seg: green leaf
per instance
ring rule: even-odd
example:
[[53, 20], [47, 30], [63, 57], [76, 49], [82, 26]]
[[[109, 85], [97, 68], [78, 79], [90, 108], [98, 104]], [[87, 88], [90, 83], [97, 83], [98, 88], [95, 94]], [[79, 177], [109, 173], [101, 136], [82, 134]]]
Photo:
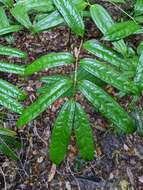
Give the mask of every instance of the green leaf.
[[70, 53], [65, 52], [62, 52], [58, 53], [50, 53], [41, 57], [33, 62], [33, 63], [27, 66], [25, 70], [25, 75], [30, 75], [36, 72], [41, 71], [47, 68], [47, 69], [60, 66], [68, 64], [72, 64], [74, 61], [73, 55]]
[[71, 100], [64, 104], [64, 105], [58, 116], [54, 125], [53, 132], [52, 130], [52, 135], [50, 147], [50, 159], [56, 164], [60, 164], [61, 162], [64, 158], [67, 151], [68, 146], [70, 139], [71, 134], [74, 120], [75, 106], [75, 102]]
[[14, 160], [18, 160], [19, 159], [12, 149], [10, 147], [7, 143], [6, 145], [6, 143], [0, 136], [0, 151], [1, 151], [6, 155], [12, 159]]
[[138, 65], [137, 66], [136, 75], [134, 80], [135, 82], [139, 87], [142, 92], [143, 88], [143, 53], [142, 53], [139, 59]]
[[[2, 29], [6, 27], [10, 26], [10, 24], [4, 9], [3, 7], [0, 7], [0, 29]], [[8, 35], [5, 37], [9, 44], [10, 43], [13, 41], [13, 37], [10, 33], [10, 35]]]
[[8, 47], [6, 46], [0, 45], [0, 55], [4, 55], [12, 57], [25, 58], [27, 57], [27, 55], [24, 51], [23, 53], [22, 51], [15, 48]]
[[64, 18], [69, 27], [73, 30], [72, 31], [76, 33], [77, 35], [82, 36], [84, 35], [84, 30], [85, 32], [83, 20], [80, 14], [80, 13], [75, 6], [70, 0], [53, 0], [54, 3], [57, 8], [61, 14]]
[[4, 80], [0, 79], [0, 92], [7, 95], [8, 96], [19, 99], [20, 100], [24, 100], [26, 98], [27, 94], [23, 91], [19, 89], [15, 86]]
[[117, 3], [125, 3], [125, 0], [108, 0], [106, 1]]
[[17, 5], [23, 6], [27, 12], [31, 11], [31, 10], [39, 12], [49, 12], [54, 10], [54, 8], [53, 4], [51, 0], [41, 0], [43, 1], [35, 0], [22, 0], [18, 1]]
[[[102, 6], [98, 4], [95, 4], [91, 6], [90, 10], [91, 16], [96, 25], [104, 35], [105, 35], [105, 34], [108, 30], [114, 23], [114, 22], [111, 17], [108, 13]], [[127, 55], [128, 53], [128, 48], [124, 42], [123, 40], [119, 40], [121, 41], [113, 42], [113, 44], [116, 50], [124, 55]]]
[[16, 136], [11, 136], [1, 135], [1, 137], [5, 142], [8, 146], [9, 145], [10, 148], [14, 149], [19, 148], [17, 149], [21, 148], [21, 145]]
[[41, 18], [34, 26], [34, 30], [35, 32], [39, 32], [50, 29], [51, 28], [52, 28], [64, 23], [64, 20], [61, 16], [58, 11], [55, 11], [45, 16], [43, 17], [45, 18]]
[[0, 28], [0, 36], [5, 35], [11, 33], [20, 31], [22, 28], [20, 25], [11, 25], [6, 27]]
[[136, 0], [135, 7], [134, 6], [135, 15], [142, 15], [143, 13], [143, 1], [141, 0]]
[[143, 41], [141, 41], [137, 48], [137, 51], [138, 55], [141, 55], [143, 51]]
[[91, 74], [87, 71], [81, 67], [77, 70], [77, 81], [86, 80], [88, 80], [99, 85], [100, 86], [104, 86], [105, 84], [103, 81]]
[[86, 7], [88, 4], [86, 0], [69, 0], [69, 2], [73, 3], [77, 10], [79, 11], [83, 11]]
[[140, 28], [140, 26], [136, 23], [133, 21], [124, 21], [126, 22], [117, 23], [111, 26], [105, 34], [105, 39], [110, 41], [114, 41], [119, 40], [123, 38], [127, 37], [137, 32]]
[[102, 60], [106, 61], [115, 66], [119, 69], [127, 70], [132, 69], [130, 70], [134, 69], [135, 71], [135, 69], [132, 64], [127, 62], [127, 60], [126, 60], [121, 56], [114, 51], [110, 48], [108, 48], [104, 45], [100, 43], [96, 40], [93, 39], [93, 40], [86, 41], [83, 45], [83, 47], [91, 53], [95, 55], [99, 58], [104, 59]]
[[0, 105], [1, 105], [10, 110], [13, 112], [15, 112], [21, 114], [23, 110], [23, 106], [15, 100], [7, 95], [5, 94], [0, 93]]
[[94, 105], [97, 110], [98, 111], [102, 113], [105, 117], [122, 131], [125, 133], [133, 133], [136, 129], [134, 122], [132, 119], [124, 109], [120, 107], [120, 105], [110, 96], [103, 90], [101, 88], [94, 84], [86, 80], [84, 80], [79, 83], [79, 89], [90, 102]]
[[6, 72], [16, 74], [23, 75], [25, 70], [25, 67], [14, 64], [8, 63], [1, 61], [0, 62], [0, 72]]
[[81, 106], [80, 104], [76, 103], [75, 115], [74, 126], [74, 130], [76, 137], [77, 143], [80, 150], [81, 155], [83, 159], [88, 160], [92, 160], [94, 157], [94, 147], [93, 134], [90, 126], [89, 121], [85, 112]]
[[[49, 76], [43, 77], [41, 78], [40, 81], [45, 83], [42, 87], [38, 88], [37, 91], [39, 94], [43, 94], [46, 93], [48, 86], [49, 88], [51, 84], [52, 85], [61, 80], [67, 80], [68, 78], [67, 76], [63, 75], [51, 75], [53, 76]], [[72, 88], [70, 89], [60, 97], [66, 97], [64, 96], [71, 97], [73, 93], [73, 91], [72, 93]]]
[[27, 12], [27, 9], [22, 5], [24, 4], [16, 4], [16, 5], [12, 10], [11, 8], [11, 13], [19, 23], [28, 29], [30, 29], [30, 31], [33, 27]]
[[139, 90], [135, 83], [134, 83], [131, 81], [129, 81], [125, 78], [113, 68], [111, 66], [101, 62], [95, 59], [86, 58], [81, 60], [80, 61], [80, 66], [93, 75], [107, 83], [128, 94], [138, 94], [139, 92]]
[[14, 137], [12, 136], [16, 136], [16, 132], [13, 131], [9, 129], [0, 127], [0, 135], [9, 136]]
[[67, 79], [68, 77], [64, 75], [52, 75], [50, 76], [45, 76], [40, 78], [41, 83], [42, 82], [50, 85], [59, 81], [60, 80]]
[[0, 0], [0, 2], [9, 7], [12, 7], [14, 3], [14, 1], [12, 0]]
[[17, 123], [18, 126], [22, 126], [26, 124], [37, 117], [38, 115], [44, 111], [55, 101], [59, 98], [67, 91], [72, 87], [72, 81], [70, 80], [61, 80], [57, 82], [49, 87], [47, 87], [47, 91], [46, 93], [41, 95], [35, 102], [24, 110], [21, 117], [20, 118]]

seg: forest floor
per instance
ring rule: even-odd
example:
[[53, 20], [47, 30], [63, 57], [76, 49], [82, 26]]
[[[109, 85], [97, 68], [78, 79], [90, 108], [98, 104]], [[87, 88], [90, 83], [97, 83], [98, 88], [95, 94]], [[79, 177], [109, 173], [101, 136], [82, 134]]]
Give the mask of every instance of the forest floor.
[[[15, 162], [0, 154], [0, 165], [2, 169], [0, 176], [0, 190], [143, 190], [143, 142], [142, 138], [135, 134], [126, 136], [124, 135], [117, 135], [103, 117], [93, 109], [91, 105], [79, 94], [77, 98], [82, 104], [87, 112], [91, 122], [95, 139], [96, 149], [96, 155], [94, 160], [90, 162], [86, 162], [80, 158], [75, 142], [74, 136], [72, 137], [68, 155], [61, 165], [56, 167], [49, 159], [49, 145], [52, 127], [55, 119], [63, 101], [60, 99], [35, 120], [25, 127], [21, 129], [16, 129], [15, 122], [18, 116], [7, 112], [1, 108], [1, 111], [5, 117], [0, 125], [4, 125], [17, 131], [20, 140], [22, 144], [21, 150], [17, 151], [20, 158], [20, 162]], [[27, 52], [29, 57], [25, 62], [18, 59], [9, 58], [10, 61], [21, 64], [27, 64], [41, 56], [50, 52], [73, 51], [80, 46], [80, 39], [75, 37], [69, 30], [64, 27], [60, 27], [60, 28], [45, 32], [35, 36], [26, 31], [19, 32], [14, 34], [15, 41], [13, 46]], [[17, 83], [27, 91], [29, 95], [29, 99], [25, 101], [25, 105], [28, 105], [36, 99], [36, 89], [42, 85], [37, 79], [41, 76], [51, 75], [56, 73], [63, 74], [68, 74], [73, 70], [72, 66], [68, 66], [39, 73], [27, 78], [18, 77], [14, 75], [1, 74], [2, 78], [6, 79], [14, 84]], [[86, 25], [87, 30], [84, 41], [93, 38], [100, 39], [102, 35], [93, 23], [87, 18]], [[121, 12], [113, 6], [107, 6], [110, 4], [104, 4], [117, 21]], [[122, 98], [116, 97], [121, 105], [125, 108], [130, 104], [130, 96]], [[135, 48], [139, 40], [137, 36], [132, 39], [128, 39], [128, 43]], [[106, 90], [114, 96], [117, 95], [116, 91], [107, 85]], [[80, 57], [90, 56], [82, 48], [80, 55]], [[0, 43], [6, 45], [6, 41], [0, 38]], [[118, 11], [118, 17], [116, 14]]]

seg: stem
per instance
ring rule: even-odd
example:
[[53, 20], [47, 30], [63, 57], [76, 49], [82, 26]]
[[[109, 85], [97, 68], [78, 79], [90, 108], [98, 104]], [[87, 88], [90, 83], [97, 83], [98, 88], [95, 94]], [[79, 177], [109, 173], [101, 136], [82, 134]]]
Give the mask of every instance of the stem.
[[78, 49], [75, 49], [75, 56], [76, 60], [75, 61], [74, 74], [74, 79], [73, 84], [74, 82], [73, 91], [73, 95], [75, 96], [77, 81], [77, 76], [78, 64], [80, 52], [83, 44], [83, 39], [81, 39], [80, 45]]

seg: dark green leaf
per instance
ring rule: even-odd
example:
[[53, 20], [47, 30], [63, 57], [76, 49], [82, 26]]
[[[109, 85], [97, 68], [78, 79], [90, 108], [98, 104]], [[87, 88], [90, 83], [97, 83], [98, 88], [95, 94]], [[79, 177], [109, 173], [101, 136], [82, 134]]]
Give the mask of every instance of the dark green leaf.
[[80, 104], [76, 103], [75, 115], [74, 126], [74, 130], [76, 137], [77, 143], [79, 147], [82, 158], [86, 160], [92, 160], [94, 157], [94, 147], [93, 134], [90, 126], [89, 121], [86, 114]]
[[25, 70], [25, 67], [14, 64], [8, 63], [1, 61], [0, 62], [0, 72], [6, 72], [16, 74], [23, 75]]
[[69, 0], [53, 0], [54, 3], [57, 8], [61, 14], [64, 18], [69, 27], [73, 30], [72, 31], [76, 33], [77, 35], [82, 36], [84, 35], [84, 25], [83, 20], [79, 12], [73, 3]]
[[124, 21], [126, 22], [117, 23], [113, 25], [109, 28], [105, 34], [105, 39], [110, 41], [114, 41], [119, 40], [123, 38], [127, 37], [137, 32], [140, 28], [140, 26], [136, 23], [133, 21]]
[[101, 88], [94, 84], [86, 80], [82, 81], [81, 81], [79, 85], [79, 89], [90, 102], [94, 105], [96, 109], [100, 112], [106, 117], [116, 126], [121, 130], [126, 133], [132, 133], [134, 132], [136, 128], [133, 120], [132, 119], [123, 108], [121, 108], [119, 104], [110, 96], [103, 90]]
[[[114, 22], [111, 17], [108, 13], [102, 6], [98, 4], [95, 4], [91, 6], [90, 10], [91, 16], [96, 25], [104, 35], [105, 35], [105, 34], [108, 30], [114, 23]], [[113, 44], [116, 50], [120, 52], [124, 55], [127, 55], [128, 53], [128, 48], [124, 42], [123, 40], [119, 40], [121, 41], [113, 42]]]
[[13, 32], [17, 32], [21, 30], [23, 28], [19, 25], [9, 25], [11, 26], [4, 27], [0, 29], [0, 36], [3, 35], [5, 35]]
[[52, 132], [52, 136], [50, 148], [50, 157], [53, 162], [59, 165], [64, 158], [67, 151], [68, 146], [70, 139], [71, 134], [74, 120], [75, 106], [75, 102], [71, 100], [64, 104], [64, 105], [57, 118]]
[[0, 79], [0, 92], [7, 95], [8, 96], [19, 99], [20, 100], [24, 100], [26, 97], [27, 96], [25, 92], [19, 89], [15, 86], [4, 80]]
[[15, 100], [7, 95], [5, 94], [0, 93], [0, 105], [1, 105], [10, 110], [13, 112], [15, 112], [21, 114], [23, 110], [23, 106]]
[[31, 64], [26, 67], [25, 71], [25, 75], [30, 75], [36, 72], [41, 71], [47, 68], [47, 69], [60, 66], [68, 64], [72, 64], [74, 61], [73, 55], [70, 53], [64, 52], [60, 52], [62, 53], [50, 53], [44, 56], [43, 56], [36, 60]]
[[134, 68], [132, 64], [127, 62], [127, 60], [126, 60], [110, 48], [108, 48], [104, 45], [100, 43], [96, 40], [89, 40], [84, 43], [83, 47], [90, 52], [95, 55], [99, 58], [104, 59], [102, 60], [106, 61], [115, 66], [119, 69], [127, 70], [131, 69], [132, 71], [132, 66], [134, 70]]
[[101, 62], [95, 59], [86, 58], [81, 60], [80, 59], [80, 64], [82, 68], [89, 72], [98, 78], [111, 85], [124, 92], [128, 94], [138, 94], [139, 92], [139, 90], [135, 83], [134, 83], [131, 81], [129, 81], [125, 78], [113, 68], [109, 65]]
[[29, 122], [34, 119], [47, 108], [55, 101], [59, 98], [67, 91], [72, 87], [72, 81], [70, 80], [61, 80], [63, 81], [59, 81], [49, 87], [47, 87], [47, 89], [46, 93], [41, 95], [35, 102], [24, 110], [21, 117], [20, 118], [17, 123], [18, 126], [22, 126], [28, 123]]
[[28, 55], [24, 52], [22, 52], [22, 51], [15, 48], [8, 47], [6, 46], [0, 45], [0, 55], [5, 55], [13, 57], [24, 58], [28, 57], [26, 56]]

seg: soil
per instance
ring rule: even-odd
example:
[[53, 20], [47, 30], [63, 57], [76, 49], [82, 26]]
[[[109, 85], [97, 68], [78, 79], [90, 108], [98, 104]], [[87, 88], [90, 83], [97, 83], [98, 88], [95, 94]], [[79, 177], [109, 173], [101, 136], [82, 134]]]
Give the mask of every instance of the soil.
[[[1, 112], [5, 114], [1, 125], [14, 129], [18, 133], [18, 137], [22, 144], [22, 148], [16, 152], [20, 158], [20, 161], [15, 162], [0, 154], [0, 164], [1, 168], [0, 175], [0, 189], [3, 190], [143, 190], [143, 139], [136, 134], [126, 136], [116, 134], [108, 122], [98, 113], [92, 107], [79, 93], [76, 98], [83, 104], [90, 119], [92, 126], [95, 139], [96, 153], [94, 160], [90, 162], [85, 162], [79, 155], [74, 136], [72, 136], [71, 142], [68, 148], [69, 150], [68, 155], [61, 165], [56, 167], [49, 159], [49, 147], [50, 139], [53, 123], [64, 100], [60, 99], [55, 103], [35, 120], [23, 128], [17, 129], [15, 123], [18, 117], [17, 115], [9, 112], [1, 107]], [[24, 31], [13, 34], [15, 41], [13, 46], [27, 52], [29, 56], [29, 59], [23, 61], [19, 59], [8, 58], [2, 57], [2, 59], [7, 59], [11, 62], [20, 63], [18, 64], [24, 65], [28, 64], [39, 57], [50, 52], [71, 51], [79, 47], [80, 41], [70, 30], [65, 27], [60, 27], [55, 29], [35, 35], [30, 34], [28, 31]], [[73, 69], [73, 66], [69, 66], [51, 70], [44, 71], [27, 78], [24, 78], [9, 74], [1, 74], [1, 77], [15, 84], [17, 84], [28, 92], [29, 97], [23, 104], [28, 105], [35, 100], [37, 96], [36, 91], [42, 84], [38, 80], [40, 76], [52, 75], [56, 73], [63, 74], [70, 74]], [[90, 19], [86, 19], [86, 35], [84, 40], [95, 38], [100, 40], [102, 35]], [[117, 101], [126, 109], [127, 109], [131, 99], [130, 97], [119, 98], [115, 90], [109, 86], [105, 89], [119, 100]], [[107, 3], [103, 3], [114, 17], [117, 21], [123, 14], [119, 9]], [[136, 47], [141, 38], [137, 37], [127, 39], [127, 42], [133, 46], [131, 47]], [[90, 56], [82, 48], [80, 55], [80, 57]], [[6, 45], [8, 43], [1, 37], [0, 43]], [[129, 9], [129, 7], [124, 8]]]

